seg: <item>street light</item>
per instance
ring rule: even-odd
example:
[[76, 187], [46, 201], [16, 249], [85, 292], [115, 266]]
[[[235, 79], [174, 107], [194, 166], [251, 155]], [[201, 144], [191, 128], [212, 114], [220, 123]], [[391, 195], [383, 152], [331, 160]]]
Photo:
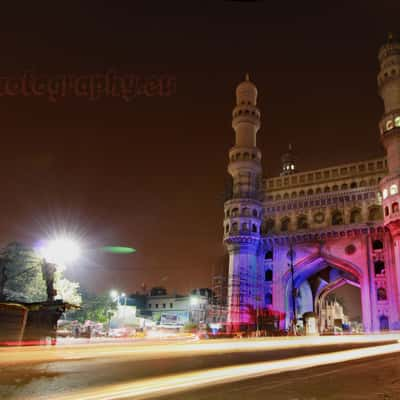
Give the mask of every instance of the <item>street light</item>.
[[65, 268], [70, 263], [79, 258], [81, 251], [79, 244], [71, 238], [66, 236], [59, 236], [45, 241], [36, 249], [38, 253], [44, 260], [42, 264], [42, 271], [43, 277], [46, 283], [47, 297], [47, 301], [52, 302], [57, 294], [54, 288], [55, 273], [57, 268]]
[[45, 241], [42, 246], [39, 247], [39, 252], [46, 261], [60, 266], [65, 266], [79, 258], [81, 253], [81, 249], [77, 241], [69, 237], [60, 236]]
[[190, 299], [190, 304], [193, 306], [195, 306], [199, 304], [199, 298], [196, 296], [191, 296]]

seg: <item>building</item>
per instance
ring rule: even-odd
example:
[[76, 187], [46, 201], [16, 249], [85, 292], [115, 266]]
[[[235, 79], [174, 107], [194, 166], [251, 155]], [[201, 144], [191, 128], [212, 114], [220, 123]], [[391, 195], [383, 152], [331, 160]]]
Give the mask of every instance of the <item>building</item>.
[[280, 322], [280, 329], [288, 329], [307, 312], [315, 312], [318, 316], [326, 296], [339, 287], [349, 284], [360, 288], [363, 327], [366, 332], [400, 328], [400, 214], [399, 210], [400, 158], [400, 42], [391, 35], [379, 51], [380, 71], [378, 75], [378, 90], [384, 104], [384, 113], [379, 125], [381, 138], [387, 157], [368, 160], [301, 172], [297, 170], [292, 148], [282, 157], [282, 173], [276, 177], [264, 177], [261, 161], [261, 152], [255, 141], [262, 119], [257, 104], [257, 87], [248, 77], [236, 87], [236, 105], [233, 110], [232, 126], [235, 132], [235, 144], [229, 151], [228, 171], [232, 179], [232, 189], [224, 205], [224, 243], [229, 255], [228, 286], [227, 290], [228, 324], [232, 330], [255, 329], [255, 317], [263, 309], [286, 315]]
[[318, 329], [322, 332], [326, 331], [329, 332], [333, 332], [337, 326], [338, 321], [341, 329], [343, 325], [349, 325], [349, 318], [345, 315], [343, 307], [336, 299], [332, 300], [327, 300], [322, 307], [320, 313], [320, 321], [319, 319], [320, 329]]
[[131, 295], [128, 301], [128, 304], [134, 303], [136, 306], [137, 316], [147, 318], [157, 322], [158, 325], [166, 327], [182, 327], [186, 324], [190, 323], [199, 324], [206, 322], [206, 318], [211, 290], [206, 288], [195, 289], [187, 296], [176, 294], [169, 295], [165, 288], [159, 287], [151, 289], [149, 295]]

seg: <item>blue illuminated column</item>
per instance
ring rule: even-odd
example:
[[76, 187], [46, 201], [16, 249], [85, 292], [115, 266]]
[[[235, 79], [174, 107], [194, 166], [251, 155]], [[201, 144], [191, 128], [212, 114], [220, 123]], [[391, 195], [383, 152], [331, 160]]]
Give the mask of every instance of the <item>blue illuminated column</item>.
[[257, 89], [246, 74], [245, 80], [236, 87], [236, 105], [233, 111], [232, 126], [235, 132], [235, 145], [229, 150], [229, 157], [228, 172], [232, 178], [232, 192], [224, 206], [224, 242], [229, 253], [228, 300], [228, 326], [233, 330], [240, 330], [242, 325], [255, 324], [255, 311], [262, 298], [261, 293], [260, 236], [263, 209], [262, 205], [261, 188], [262, 169], [261, 164], [261, 152], [256, 146], [256, 135], [260, 127], [260, 112], [256, 105], [257, 99]]

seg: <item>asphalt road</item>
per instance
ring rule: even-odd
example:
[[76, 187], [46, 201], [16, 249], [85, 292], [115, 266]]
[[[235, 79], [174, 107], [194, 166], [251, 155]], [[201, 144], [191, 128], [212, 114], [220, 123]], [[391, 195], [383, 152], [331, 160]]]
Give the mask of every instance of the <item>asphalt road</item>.
[[[360, 399], [400, 399], [400, 344], [391, 337], [357, 338], [292, 338], [269, 340], [258, 339], [216, 340], [194, 342], [189, 340], [167, 343], [156, 341], [146, 343], [85, 345], [73, 346], [0, 349], [0, 399], [21, 400], [33, 399], [76, 400], [102, 400], [126, 398], [133, 399], [155, 398], [174, 399], [253, 399], [265, 398], [281, 400]], [[375, 357], [359, 360], [360, 355], [369, 351], [375, 351]], [[338, 364], [345, 356], [352, 357], [354, 361]], [[361, 390], [365, 393], [360, 397], [353, 397]], [[307, 369], [302, 368], [315, 365], [319, 367]], [[326, 366], [327, 361], [336, 363]], [[370, 343], [373, 339], [381, 342]], [[385, 350], [388, 354], [380, 357]]]
[[400, 353], [396, 354], [374, 357], [360, 361], [354, 361], [327, 366], [307, 369], [288, 373], [284, 373], [222, 385], [216, 385], [206, 389], [159, 397], [160, 400], [256, 400], [264, 399], [269, 400], [400, 400]]

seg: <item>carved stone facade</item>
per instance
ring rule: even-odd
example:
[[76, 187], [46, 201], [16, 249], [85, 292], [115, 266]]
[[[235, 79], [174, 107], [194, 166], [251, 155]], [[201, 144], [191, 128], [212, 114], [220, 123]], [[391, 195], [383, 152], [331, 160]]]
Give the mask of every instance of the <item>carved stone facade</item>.
[[400, 43], [391, 37], [379, 52], [381, 68], [378, 78], [379, 90], [385, 105], [385, 113], [380, 124], [382, 141], [388, 157], [351, 163], [298, 173], [291, 148], [282, 158], [282, 173], [278, 177], [262, 178], [261, 152], [256, 146], [256, 135], [260, 127], [260, 113], [257, 107], [257, 88], [247, 77], [236, 89], [237, 104], [233, 112], [233, 125], [236, 135], [236, 145], [230, 150], [228, 171], [233, 178], [233, 190], [224, 207], [224, 242], [229, 253], [228, 297], [228, 324], [232, 330], [255, 328], [255, 314], [262, 308], [286, 314], [280, 329], [288, 329], [294, 318], [300, 319], [305, 312], [320, 312], [322, 301], [332, 291], [346, 284], [360, 287], [363, 325], [366, 332], [400, 328], [400, 196], [398, 188], [400, 184]]

